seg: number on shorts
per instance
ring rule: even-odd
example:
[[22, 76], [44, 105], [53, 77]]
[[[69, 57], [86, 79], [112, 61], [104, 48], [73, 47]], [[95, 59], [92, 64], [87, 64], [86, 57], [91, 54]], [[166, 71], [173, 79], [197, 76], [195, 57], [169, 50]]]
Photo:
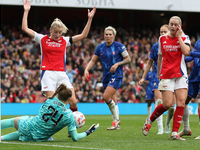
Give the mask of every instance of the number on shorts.
[[49, 105], [48, 110], [52, 109], [52, 112], [50, 113], [45, 113], [42, 117], [42, 118], [45, 122], [49, 122], [48, 121], [50, 118], [48, 117], [49, 118], [45, 118], [45, 116], [51, 116], [51, 119], [55, 124], [54, 124], [53, 128], [57, 127], [56, 126], [62, 118], [64, 116], [62, 113], [60, 116], [58, 119], [59, 120], [56, 120], [54, 119], [58, 112], [59, 111], [55, 110], [56, 109], [52, 106], [50, 106]]

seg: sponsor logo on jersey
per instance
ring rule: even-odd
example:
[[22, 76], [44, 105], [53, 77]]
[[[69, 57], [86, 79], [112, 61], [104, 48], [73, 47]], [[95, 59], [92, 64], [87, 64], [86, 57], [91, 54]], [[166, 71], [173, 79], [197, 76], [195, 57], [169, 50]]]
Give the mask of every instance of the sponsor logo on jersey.
[[46, 89], [49, 87], [47, 86], [45, 87], [43, 88]]
[[49, 42], [49, 40], [46, 41], [47, 46], [54, 47], [61, 47], [62, 44], [55, 42], [56, 41]]
[[173, 52], [179, 51], [178, 50], [180, 47], [180, 45], [163, 45], [163, 49], [165, 50], [165, 52], [171, 51], [170, 52], [172, 51]]

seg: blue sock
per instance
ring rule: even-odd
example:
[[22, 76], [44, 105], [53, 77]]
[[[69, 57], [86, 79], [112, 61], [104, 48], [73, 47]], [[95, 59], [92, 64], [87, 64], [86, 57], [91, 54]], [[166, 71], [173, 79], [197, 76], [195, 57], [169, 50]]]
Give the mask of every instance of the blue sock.
[[106, 103], [109, 105], [113, 100], [111, 98], [110, 102]]
[[8, 141], [14, 141], [19, 140], [19, 134], [17, 130], [16, 132], [14, 132], [7, 134], [3, 136], [3, 140]]
[[6, 129], [7, 128], [14, 127], [14, 119], [16, 118], [13, 118], [9, 119], [1, 120], [1, 129]]

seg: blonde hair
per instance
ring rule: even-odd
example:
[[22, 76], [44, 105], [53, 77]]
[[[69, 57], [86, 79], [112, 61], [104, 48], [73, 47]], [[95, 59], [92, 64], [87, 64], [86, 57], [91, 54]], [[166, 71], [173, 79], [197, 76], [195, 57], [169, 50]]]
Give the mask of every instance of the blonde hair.
[[104, 35], [107, 30], [111, 30], [116, 37], [117, 30], [116, 32], [115, 28], [111, 27], [113, 26], [109, 26], [105, 28], [104, 33]]
[[48, 99], [53, 99], [58, 93], [58, 96], [57, 96], [59, 100], [64, 101], [65, 102], [69, 100], [69, 98], [73, 97], [72, 96], [72, 92], [71, 89], [67, 88], [65, 84], [61, 84], [56, 90], [54, 94], [50, 97], [48, 97], [48, 96], [44, 94], [44, 96]]
[[56, 20], [55, 18], [51, 25], [51, 29], [55, 26], [60, 27], [58, 28], [62, 28], [62, 33], [66, 33], [68, 30], [68, 29], [63, 23], [60, 19], [56, 18]]
[[175, 19], [178, 20], [180, 25], [182, 25], [182, 22], [180, 17], [178, 16], [172, 16], [169, 21], [169, 23], [171, 19]]
[[[182, 21], [180, 17], [178, 16], [172, 16], [169, 21], [170, 24], [171, 19], [175, 19], [179, 21], [180, 27], [182, 25]], [[182, 30], [182, 35], [186, 35], [185, 34]], [[170, 32], [166, 33], [169, 34], [169, 33]]]
[[161, 28], [165, 27], [166, 28], [169, 30], [167, 32], [166, 35], [169, 35], [169, 31], [170, 33], [169, 29], [169, 25], [165, 24], [161, 26], [160, 29], [161, 32]]
[[159, 28], [161, 29], [163, 27], [167, 28], [169, 31], [169, 26], [166, 24], [163, 25]]

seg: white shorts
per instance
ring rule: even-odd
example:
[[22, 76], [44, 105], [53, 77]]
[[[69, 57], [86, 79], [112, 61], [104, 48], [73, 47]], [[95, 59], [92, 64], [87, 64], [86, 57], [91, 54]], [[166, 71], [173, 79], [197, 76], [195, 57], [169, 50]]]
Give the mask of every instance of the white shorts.
[[63, 83], [69, 88], [73, 88], [73, 87], [71, 83], [68, 76], [67, 76], [66, 72], [58, 71], [54, 71], [42, 70], [41, 77], [41, 85], [42, 91], [51, 91], [55, 92], [55, 91], [59, 86], [60, 85]]
[[188, 89], [188, 78], [184, 76], [183, 76], [179, 78], [165, 79], [161, 79], [159, 83], [158, 90], [165, 90], [174, 92], [174, 90], [185, 88]]

